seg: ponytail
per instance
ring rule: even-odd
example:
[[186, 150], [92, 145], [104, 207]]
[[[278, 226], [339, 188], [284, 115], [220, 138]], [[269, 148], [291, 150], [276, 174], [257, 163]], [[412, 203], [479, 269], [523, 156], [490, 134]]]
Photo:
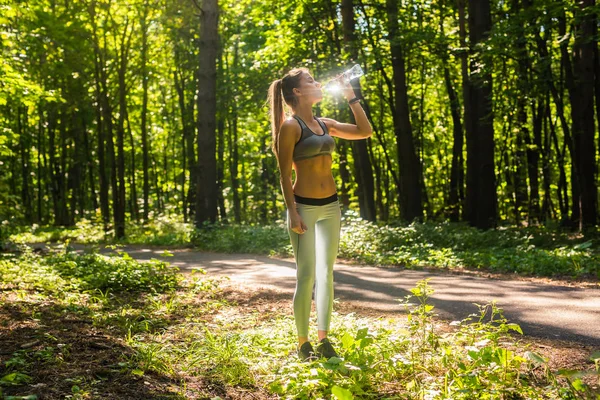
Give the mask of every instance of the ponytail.
[[298, 100], [292, 89], [299, 87], [302, 73], [308, 73], [308, 69], [304, 68], [295, 68], [288, 72], [282, 79], [278, 79], [272, 82], [268, 91], [268, 100], [270, 109], [272, 136], [272, 149], [278, 160], [279, 144], [279, 132], [286, 117], [284, 109], [286, 105], [292, 110], [297, 106]]
[[279, 141], [279, 132], [285, 118], [284, 107], [284, 101], [282, 91], [282, 79], [278, 79], [273, 81], [268, 91], [268, 96], [270, 109], [272, 136], [272, 150], [278, 159]]

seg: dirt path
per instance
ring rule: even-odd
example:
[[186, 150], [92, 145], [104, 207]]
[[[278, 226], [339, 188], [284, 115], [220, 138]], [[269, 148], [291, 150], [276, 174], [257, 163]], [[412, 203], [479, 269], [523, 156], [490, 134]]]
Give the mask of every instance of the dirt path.
[[[540, 338], [565, 340], [600, 348], [600, 287], [584, 288], [522, 280], [496, 279], [439, 272], [381, 268], [340, 263], [335, 266], [335, 294], [336, 298], [372, 315], [401, 315], [405, 311], [397, 300], [404, 298], [419, 280], [428, 278], [435, 292], [431, 299], [441, 317], [448, 320], [459, 320], [478, 310], [473, 303], [484, 304], [494, 299], [509, 321], [519, 323], [526, 335]], [[163, 248], [144, 246], [127, 246], [124, 250], [137, 260], [164, 259], [185, 273], [200, 267], [212, 275], [229, 276], [234, 283], [276, 291], [291, 297], [295, 286], [295, 265], [292, 259], [279, 259], [247, 254], [228, 254], [208, 253], [187, 249], [171, 249], [172, 257], [162, 257]]]

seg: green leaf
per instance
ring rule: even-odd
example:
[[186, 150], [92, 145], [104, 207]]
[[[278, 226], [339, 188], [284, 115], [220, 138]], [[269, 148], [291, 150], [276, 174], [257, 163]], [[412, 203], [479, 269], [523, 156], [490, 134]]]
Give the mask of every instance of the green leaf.
[[336, 399], [341, 400], [350, 400], [354, 399], [354, 397], [351, 392], [350, 390], [337, 386], [333, 386], [332, 389], [332, 394]]
[[368, 333], [368, 328], [363, 328], [359, 330], [358, 331], [356, 336], [356, 340], [358, 340], [362, 339], [366, 337]]
[[343, 348], [347, 350], [350, 349], [355, 342], [355, 340], [347, 331], [342, 337], [341, 339], [342, 345]]
[[521, 334], [523, 334], [523, 332], [521, 328], [518, 324], [514, 323], [511, 323], [506, 325], [508, 329], [513, 330]]
[[578, 379], [586, 375], [586, 371], [571, 370], [563, 369], [559, 369], [558, 374], [562, 376], [564, 376], [571, 379], [575, 378]]
[[595, 351], [591, 354], [590, 359], [595, 362], [599, 360], [600, 360], [600, 351], [598, 350], [596, 351]]
[[546, 361], [543, 357], [538, 354], [534, 352], [529, 351], [525, 351], [524, 357], [528, 360], [532, 361], [534, 363], [539, 365], [547, 363], [546, 362]]
[[32, 378], [28, 375], [18, 372], [15, 372], [8, 374], [0, 378], [0, 384], [16, 385], [20, 385], [24, 383], [28, 383], [32, 381]]
[[575, 245], [574, 248], [574, 249], [579, 250], [583, 250], [588, 248], [592, 246], [593, 242], [593, 241], [589, 240], [591, 241], [589, 241]]
[[576, 380], [572, 382], [572, 386], [578, 391], [583, 392], [586, 390], [586, 386], [580, 379], [576, 379]]

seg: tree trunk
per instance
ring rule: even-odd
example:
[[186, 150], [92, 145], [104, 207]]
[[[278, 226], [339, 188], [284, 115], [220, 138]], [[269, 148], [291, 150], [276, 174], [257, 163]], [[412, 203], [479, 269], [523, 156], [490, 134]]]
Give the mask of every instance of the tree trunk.
[[223, 194], [224, 174], [224, 137], [225, 123], [223, 118], [220, 118], [218, 122], [218, 152], [217, 175], [217, 185], [218, 207], [221, 219], [222, 222], [227, 222], [227, 217], [224, 198]]
[[84, 125], [83, 130], [83, 141], [85, 156], [85, 164], [87, 168], [89, 183], [90, 196], [93, 210], [95, 214], [98, 207], [98, 203], [96, 191], [94, 171], [94, 160], [91, 153], [88, 134], [87, 125]]
[[130, 210], [132, 217], [136, 222], [139, 221], [139, 211], [137, 194], [136, 173], [136, 148], [132, 131], [128, 111], [126, 115], [126, 120], [131, 149], [130, 180], [131, 204]]
[[[573, 137], [570, 136], [568, 130], [564, 130], [566, 142], [571, 155], [571, 167], [572, 171], [571, 175], [572, 207], [570, 222], [573, 226], [581, 223], [580, 184], [580, 177], [578, 171], [578, 161], [579, 157], [577, 153], [578, 146], [575, 146], [577, 125], [580, 117], [580, 109], [576, 106], [578, 105], [575, 81], [573, 69], [569, 54], [568, 41], [564, 40], [560, 42], [561, 58], [561, 65], [564, 75], [566, 87], [569, 94], [571, 104], [572, 130]], [[567, 25], [565, 11], [561, 9], [561, 13], [558, 17], [559, 36], [565, 37], [567, 33]]]
[[542, 127], [544, 115], [544, 104], [543, 100], [539, 100], [537, 106], [534, 100], [532, 104], [533, 126], [533, 144], [529, 135], [525, 137], [527, 149], [527, 168], [528, 172], [530, 193], [529, 192], [528, 220], [528, 224], [535, 223], [539, 223], [541, 219], [539, 202], [540, 198], [539, 189], [539, 175], [538, 171], [540, 154], [542, 149]]
[[[595, 98], [596, 108], [596, 120], [598, 124], [598, 129], [600, 132], [600, 51], [598, 47], [598, 42], [594, 47], [595, 66], [595, 70], [594, 74], [595, 78], [594, 85]], [[598, 150], [600, 156], [600, 136], [599, 134]]]
[[30, 136], [27, 127], [27, 107], [19, 105], [17, 108], [17, 130], [19, 139], [19, 143], [21, 160], [21, 176], [22, 180], [21, 191], [21, 205], [24, 209], [24, 216], [27, 223], [32, 223], [33, 221], [32, 207], [30, 187], [30, 181], [31, 177], [30, 170], [30, 154], [29, 150], [31, 146], [29, 141]]
[[[460, 51], [462, 87], [463, 103], [463, 116], [466, 145], [467, 154], [473, 154], [473, 141], [470, 139], [474, 137], [472, 122], [472, 118], [469, 78], [469, 52], [467, 46], [467, 29], [466, 6], [466, 0], [457, 0], [457, 4], [459, 21], [459, 39], [460, 47], [464, 50]], [[471, 198], [464, 194], [462, 203], [463, 220], [470, 221], [475, 220], [474, 212], [475, 208], [470, 205]], [[467, 170], [473, 170], [473, 157], [468, 157], [462, 162], [466, 161]], [[467, 187], [472, 187], [473, 183], [472, 180], [473, 176], [467, 173], [465, 182]]]
[[106, 125], [103, 120], [106, 113], [104, 109], [105, 102], [102, 83], [105, 77], [104, 71], [105, 65], [102, 52], [100, 50], [100, 44], [97, 32], [96, 15], [96, 0], [92, 0], [89, 10], [92, 28], [94, 53], [94, 65], [95, 95], [96, 103], [95, 107], [97, 135], [98, 140], [97, 147], [99, 174], [100, 196], [100, 206], [104, 229], [107, 232], [110, 218], [109, 196], [108, 198], [109, 185], [106, 171], [105, 148], [105, 133]]
[[[141, 132], [143, 159], [142, 161], [143, 169], [143, 215], [144, 223], [148, 223], [149, 203], [149, 167], [147, 129], [148, 90], [149, 75], [147, 69], [148, 37], [148, 21], [147, 21], [149, 10], [148, 1], [146, 0], [143, 5], [143, 11], [141, 21], [142, 44], [141, 53], [141, 65], [142, 93], [141, 126]], [[185, 124], [184, 120], [181, 122]]]
[[573, 162], [579, 183], [579, 199], [574, 199], [574, 204], [580, 203], [580, 228], [595, 226], [597, 221], [597, 196], [596, 175], [594, 91], [594, 48], [598, 43], [594, 40], [596, 19], [591, 9], [595, 6], [595, 0], [583, 0], [578, 3], [580, 9], [575, 13], [579, 23], [575, 29], [575, 38], [573, 64], [574, 86], [574, 94], [571, 98], [572, 102], [571, 106], [572, 112], [575, 157]]
[[118, 79], [119, 97], [119, 116], [117, 122], [117, 148], [118, 152], [117, 157], [117, 167], [118, 181], [116, 202], [113, 205], [114, 213], [115, 237], [120, 239], [125, 237], [125, 208], [126, 200], [125, 177], [125, 157], [124, 153], [125, 119], [127, 112], [127, 88], [125, 80], [125, 76], [127, 71], [129, 50], [134, 29], [132, 28], [130, 33], [128, 33], [129, 24], [129, 20], [126, 19], [121, 40], [121, 45], [119, 57]]
[[399, 34], [398, 19], [398, 0], [386, 0], [390, 46], [392, 62], [394, 85], [395, 108], [392, 112], [395, 114], [394, 125], [400, 171], [399, 177], [400, 187], [400, 217], [405, 221], [411, 222], [416, 219], [421, 220], [423, 216], [421, 185], [420, 178], [421, 174], [419, 161], [415, 149], [410, 118], [406, 80], [405, 62], [402, 45]]
[[546, 117], [549, 106], [549, 94], [546, 94], [545, 100], [538, 103], [538, 118], [541, 118], [542, 122], [543, 140], [543, 146], [539, 149], [543, 149], [542, 156], [542, 162], [544, 197], [542, 204], [542, 209], [540, 215], [541, 221], [545, 223], [548, 218], [553, 219], [553, 211], [551, 191], [552, 174], [550, 168], [551, 144], [549, 130], [549, 125], [552, 123]]
[[[368, 140], [353, 141], [351, 145], [354, 159], [355, 174], [358, 187], [357, 194], [359, 198], [360, 210], [361, 217], [369, 221], [376, 221], [375, 192], [373, 177], [373, 171], [368, 152], [367, 145]], [[358, 59], [358, 50], [359, 44], [355, 32], [355, 18], [353, 8], [353, 0], [342, 0], [341, 8], [343, 33], [344, 49], [353, 63]], [[355, 93], [358, 98], [363, 98], [359, 79], [351, 83], [354, 88]], [[350, 114], [351, 122], [355, 122], [352, 114]]]
[[216, 67], [218, 52], [218, 19], [219, 13], [217, 0], [204, 0], [200, 15], [200, 38], [199, 42], [200, 50], [197, 103], [198, 109], [197, 133], [198, 137], [198, 171], [195, 224], [199, 229], [206, 222], [214, 223], [217, 219], [217, 198], [216, 159], [215, 155], [216, 147]]
[[[495, 227], [496, 223], [497, 204], [495, 178], [494, 157], [494, 136], [492, 112], [492, 78], [489, 66], [485, 65], [486, 59], [480, 55], [474, 55], [471, 60], [469, 81], [470, 120], [466, 122], [472, 128], [467, 130], [467, 199], [468, 207], [472, 209], [470, 215], [470, 224], [480, 229], [487, 229]], [[478, 44], [487, 40], [492, 27], [489, 0], [469, 0], [469, 17], [468, 15], [470, 48], [476, 49]]]
[[[454, 88], [450, 74], [449, 63], [448, 48], [444, 48], [441, 57], [444, 66], [444, 81], [450, 104], [450, 110], [453, 123], [453, 139], [452, 156], [449, 189], [449, 195], [447, 207], [447, 214], [451, 222], [458, 222], [460, 218], [461, 204], [463, 200], [464, 172], [464, 158], [463, 154], [464, 142], [462, 121], [460, 115], [461, 107], [459, 98]], [[444, 11], [443, 6], [444, 2], [441, 2], [440, 23], [440, 32], [444, 37]], [[464, 49], [461, 54], [461, 62], [467, 55]], [[464, 40], [463, 34], [465, 33], [461, 31], [460, 40]], [[464, 19], [461, 27], [464, 28]]]
[[43, 190], [42, 181], [47, 179], [43, 173], [42, 154], [45, 154], [43, 139], [43, 132], [44, 116], [42, 106], [41, 102], [38, 106], [38, 112], [39, 116], [37, 134], [37, 204], [37, 224], [43, 224], [43, 204], [42, 200], [43, 196]]

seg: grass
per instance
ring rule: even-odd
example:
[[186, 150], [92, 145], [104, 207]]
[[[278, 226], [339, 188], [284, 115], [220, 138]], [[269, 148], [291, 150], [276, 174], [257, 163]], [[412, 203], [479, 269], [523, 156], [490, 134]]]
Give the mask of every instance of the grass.
[[[396, 226], [370, 223], [361, 219], [353, 212], [344, 214], [340, 244], [340, 257], [372, 265], [395, 265], [410, 268], [426, 267], [448, 269], [463, 269], [480, 270], [501, 273], [515, 273], [527, 276], [559, 277], [570, 279], [600, 279], [600, 248], [597, 234], [579, 235], [564, 231], [542, 227], [517, 228], [509, 227], [482, 232], [465, 224], [447, 223], [417, 223]], [[203, 230], [194, 230], [192, 224], [185, 224], [176, 216], [162, 216], [145, 226], [131, 223], [127, 226], [128, 237], [123, 243], [193, 246], [201, 250], [221, 252], [271, 254], [291, 256], [292, 252], [284, 221], [269, 226], [228, 224], [207, 225]], [[82, 243], [115, 243], [105, 237], [100, 224], [82, 220], [74, 228], [66, 229], [33, 226], [16, 228], [10, 235], [4, 234], [9, 242], [24, 243], [72, 240]]]
[[310, 363], [299, 363], [294, 352], [295, 330], [288, 300], [271, 293], [237, 292], [201, 271], [185, 276], [158, 260], [148, 264], [139, 263], [123, 253], [112, 256], [76, 254], [64, 250], [40, 256], [27, 251], [21, 254], [5, 256], [0, 262], [0, 398], [54, 398], [87, 399], [114, 398], [151, 399], [240, 398], [250, 391], [253, 398], [326, 399], [584, 399], [598, 396], [600, 354], [591, 354], [593, 360], [574, 371], [555, 371], [550, 369], [550, 360], [535, 352], [512, 334], [520, 335], [520, 328], [506, 320], [495, 304], [481, 305], [479, 313], [447, 326], [439, 322], [428, 300], [433, 291], [427, 281], [421, 281], [398, 306], [406, 310], [406, 318], [373, 318], [334, 311], [331, 337], [342, 358], [323, 359]]

